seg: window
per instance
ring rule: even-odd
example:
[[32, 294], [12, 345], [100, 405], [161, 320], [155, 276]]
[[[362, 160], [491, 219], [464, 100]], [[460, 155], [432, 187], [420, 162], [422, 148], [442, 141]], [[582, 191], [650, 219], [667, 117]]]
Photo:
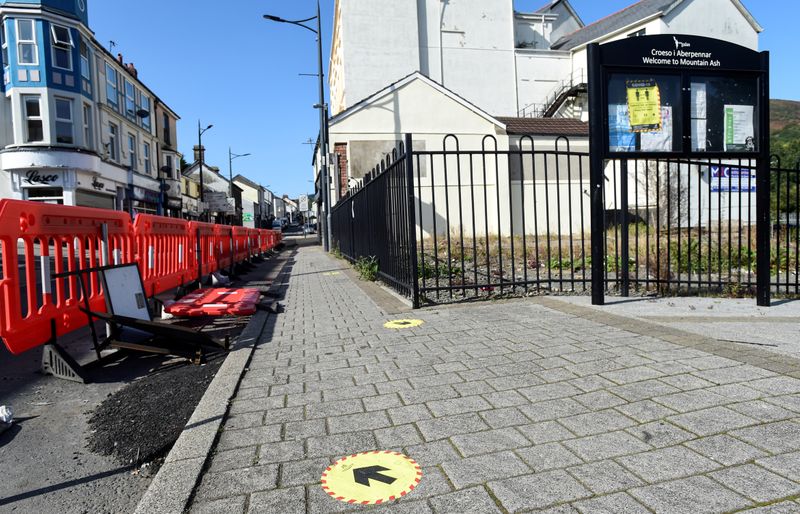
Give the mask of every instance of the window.
[[29, 19], [19, 19], [17, 22], [18, 60], [18, 64], [23, 65], [38, 65], [38, 52], [34, 28], [34, 21]]
[[42, 115], [40, 105], [40, 96], [23, 96], [26, 124], [26, 129], [25, 142], [40, 142], [44, 140]]
[[91, 149], [93, 146], [92, 142], [91, 117], [91, 106], [87, 104], [83, 104], [83, 120], [84, 142], [84, 147]]
[[141, 98], [141, 109], [148, 112], [148, 115], [140, 118], [143, 129], [144, 127], [149, 133], [151, 129], [151, 122], [149, 112], [150, 114], [150, 98], [142, 93]]
[[125, 113], [129, 119], [135, 119], [136, 115], [135, 93], [135, 89], [132, 83], [126, 80], [124, 81], [125, 93]]
[[59, 187], [36, 187], [32, 188], [26, 188], [25, 190], [26, 200], [35, 201], [51, 204], [63, 204], [63, 188]]
[[169, 169], [169, 177], [172, 178], [174, 173], [173, 159], [171, 155], [167, 155], [166, 158], [166, 165]]
[[89, 80], [91, 79], [90, 62], [91, 62], [89, 48], [84, 39], [80, 40], [80, 51], [81, 71], [81, 75], [84, 79]]
[[115, 124], [109, 123], [109, 135], [108, 150], [109, 158], [114, 161], [118, 161], [118, 128]]
[[2, 47], [2, 56], [3, 66], [9, 66], [8, 46], [6, 36], [5, 22], [0, 22], [2, 24], [0, 27], [0, 47]]
[[53, 63], [54, 67], [67, 70], [72, 70], [72, 50], [74, 46], [69, 28], [56, 25], [51, 25]]
[[151, 171], [150, 148], [150, 144], [145, 142], [143, 146], [144, 169], [145, 173], [149, 175]]
[[118, 84], [118, 76], [117, 72], [110, 64], [106, 63], [106, 89], [107, 103], [115, 110], [119, 111]]
[[163, 115], [163, 121], [164, 141], [166, 144], [171, 146], [171, 136], [169, 118], [165, 112]]
[[63, 144], [74, 144], [72, 107], [72, 101], [64, 98], [55, 98], [56, 118], [55, 124], [56, 128], [56, 142]]
[[135, 171], [137, 169], [136, 162], [137, 164], [136, 145], [136, 135], [129, 133], [128, 137], [128, 141], [129, 161], [130, 169]]

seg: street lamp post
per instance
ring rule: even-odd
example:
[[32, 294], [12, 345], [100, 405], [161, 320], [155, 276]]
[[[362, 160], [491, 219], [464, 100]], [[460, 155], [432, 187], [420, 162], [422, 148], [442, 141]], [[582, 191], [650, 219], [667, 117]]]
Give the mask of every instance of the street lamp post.
[[233, 188], [232, 161], [237, 158], [242, 157], [250, 156], [250, 153], [242, 154], [234, 154], [229, 146], [229, 194], [230, 198], [234, 201], [234, 207], [235, 203]]
[[208, 221], [207, 214], [204, 203], [204, 179], [203, 175], [204, 161], [204, 150], [202, 144], [202, 135], [207, 131], [213, 127], [213, 123], [209, 125], [203, 130], [199, 119], [198, 121], [198, 146], [199, 162], [200, 184], [200, 219], [203, 221]]
[[[288, 23], [302, 27], [316, 34], [318, 46], [318, 68], [319, 90], [319, 103], [313, 107], [320, 109], [320, 147], [321, 193], [326, 215], [323, 219], [323, 247], [325, 251], [329, 251], [331, 238], [330, 215], [330, 193], [327, 148], [327, 105], [325, 101], [321, 22], [320, 4], [318, 0], [316, 16], [301, 20], [286, 20], [276, 16], [264, 15], [265, 19], [281, 23]], [[317, 25], [316, 30], [304, 24], [316, 19]]]

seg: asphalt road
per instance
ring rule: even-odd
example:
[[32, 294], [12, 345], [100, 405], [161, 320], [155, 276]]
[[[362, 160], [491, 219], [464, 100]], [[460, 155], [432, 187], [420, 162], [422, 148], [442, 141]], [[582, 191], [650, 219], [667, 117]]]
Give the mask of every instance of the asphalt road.
[[[94, 383], [87, 385], [70, 382], [39, 374], [41, 350], [37, 349], [16, 357], [0, 347], [0, 405], [11, 405], [15, 414], [15, 425], [0, 436], [0, 473], [0, 512], [31, 512], [94, 513], [129, 512], [133, 509], [151, 480], [138, 471], [123, 467], [110, 458], [93, 454], [86, 450], [86, 442], [88, 413], [108, 396], [136, 378], [145, 375], [164, 361], [164, 357], [147, 357], [131, 359], [97, 371], [93, 375]], [[89, 348], [88, 337], [76, 337], [64, 345], [72, 355], [86, 354]]]
[[[151, 480], [147, 465], [141, 469], [120, 465], [114, 458], [94, 454], [87, 449], [87, 438], [90, 432], [88, 422], [93, 409], [124, 386], [170, 363], [169, 357], [157, 356], [131, 357], [92, 371], [90, 384], [73, 383], [39, 373], [42, 349], [35, 349], [15, 357], [0, 343], [0, 405], [11, 405], [15, 414], [15, 425], [0, 435], [0, 513], [132, 513]], [[93, 360], [93, 356], [88, 329], [84, 328], [58, 341], [71, 355], [81, 361]], [[243, 279], [266, 278], [277, 261], [272, 259]]]

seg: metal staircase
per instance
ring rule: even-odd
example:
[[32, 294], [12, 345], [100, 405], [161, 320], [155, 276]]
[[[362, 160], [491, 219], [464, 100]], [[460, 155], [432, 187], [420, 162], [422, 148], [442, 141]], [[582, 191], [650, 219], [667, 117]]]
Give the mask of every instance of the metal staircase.
[[544, 118], [553, 117], [566, 100], [573, 98], [582, 93], [586, 93], [588, 90], [585, 73], [582, 69], [577, 73], [571, 74], [569, 78], [560, 82], [547, 96], [544, 103], [533, 103], [520, 110], [518, 114], [519, 117]]

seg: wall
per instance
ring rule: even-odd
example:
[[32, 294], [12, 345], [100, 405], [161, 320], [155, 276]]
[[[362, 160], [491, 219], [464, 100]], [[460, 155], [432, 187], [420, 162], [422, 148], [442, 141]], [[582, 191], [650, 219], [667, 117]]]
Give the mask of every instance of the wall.
[[724, 40], [747, 47], [753, 50], [758, 50], [758, 34], [731, 0], [704, 0], [700, 1], [685, 2], [668, 15], [663, 18], [664, 28], [663, 33], [676, 33], [703, 36]]
[[428, 32], [429, 41], [441, 35], [443, 62], [440, 72], [441, 84], [493, 115], [516, 115], [516, 101], [514, 59], [514, 18], [512, 1], [504, 0], [488, 2], [484, 0], [460, 0], [456, 2], [441, 2], [437, 1], [427, 3], [441, 8], [441, 32]]
[[543, 103], [547, 97], [563, 80], [569, 76], [571, 63], [570, 54], [566, 52], [521, 49], [516, 51], [518, 102], [517, 111], [521, 111], [530, 106]]
[[337, 4], [337, 17], [334, 28], [337, 39], [333, 43], [330, 78], [333, 113], [337, 114], [406, 75], [419, 71], [495, 115], [516, 115], [514, 55], [514, 19], [511, 1], [458, 0], [444, 3], [440, 0], [374, 0], [358, 2], [340, 0]]
[[374, 168], [404, 138], [404, 134], [411, 133], [414, 137], [414, 147], [418, 150], [441, 147], [444, 136], [456, 131], [462, 143], [478, 147], [486, 134], [496, 134], [503, 129], [491, 121], [433, 87], [422, 79], [414, 79], [398, 89], [374, 100], [371, 104], [342, 119], [333, 119], [330, 128], [330, 144], [335, 148], [337, 144], [348, 143], [347, 153], [348, 178], [359, 178]]
[[341, 23], [338, 34], [341, 46], [341, 61], [334, 62], [343, 68], [339, 71], [331, 71], [331, 77], [338, 73], [343, 77], [343, 93], [339, 92], [339, 86], [334, 87], [332, 97], [343, 97], [344, 105], [334, 105], [334, 114], [373, 94], [395, 81], [417, 70], [420, 62], [418, 40], [416, 0], [372, 0], [365, 2], [343, 0], [338, 3], [341, 10]]

